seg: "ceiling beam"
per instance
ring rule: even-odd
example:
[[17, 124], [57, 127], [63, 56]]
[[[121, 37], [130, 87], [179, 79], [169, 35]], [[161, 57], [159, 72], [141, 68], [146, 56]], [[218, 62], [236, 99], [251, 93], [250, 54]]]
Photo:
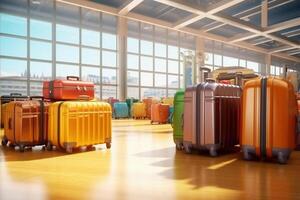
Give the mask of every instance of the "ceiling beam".
[[263, 32], [267, 34], [280, 31], [286, 29], [293, 27], [298, 26], [300, 25], [300, 17], [290, 20], [275, 24], [266, 28], [267, 29]]
[[181, 20], [180, 20], [173, 25], [173, 27], [177, 29], [180, 28], [184, 27], [197, 21], [205, 17], [203, 15], [199, 15], [193, 14], [189, 16]]
[[272, 48], [270, 52], [271, 54], [285, 51], [293, 49], [295, 49], [295, 47], [289, 47], [291, 46], [285, 47], [287, 46], [283, 47], [280, 47], [272, 50]]
[[126, 15], [137, 6], [144, 1], [142, 0], [133, 0], [129, 1], [128, 3], [126, 3], [122, 6], [121, 7], [119, 10], [118, 14], [122, 15]]
[[273, 41], [274, 40], [268, 39], [258, 42], [257, 42], [252, 45], [258, 45], [262, 44]]
[[207, 12], [207, 14], [214, 14], [224, 10], [230, 7], [232, 7], [246, 0], [224, 0], [222, 1], [221, 1], [217, 3], [215, 3], [208, 7]]
[[[177, 29], [173, 28], [172, 23], [167, 22], [159, 19], [153, 18], [138, 14], [130, 12], [125, 16], [118, 14], [118, 9], [113, 8], [105, 5], [90, 1], [74, 0], [56, 0], [56, 1], [71, 5], [77, 6], [92, 10], [98, 11], [109, 14], [117, 16], [126, 18], [132, 20], [150, 24], [169, 29], [174, 30], [191, 35], [198, 37], [204, 38], [220, 42], [234, 46], [265, 54], [269, 53], [267, 50], [250, 44], [245, 42], [238, 42], [231, 45], [227, 38], [220, 36], [189, 28], [185, 27], [181, 29]], [[286, 59], [296, 62], [300, 62], [300, 58], [290, 56], [286, 54], [280, 53], [274, 53], [273, 56], [275, 56]], [[173, 1], [179, 1], [175, 0]]]
[[287, 54], [291, 55], [289, 56], [296, 55], [300, 54], [300, 50], [295, 52], [289, 53]]
[[261, 4], [261, 26], [264, 28], [268, 26], [268, 0], [263, 0]]
[[182, 20], [180, 20], [174, 24], [174, 28], [181, 28], [193, 23], [206, 17], [208, 16], [206, 15], [212, 15], [226, 9], [244, 1], [246, 0], [223, 0], [218, 3], [214, 4], [207, 9], [208, 11], [204, 14], [199, 15], [195, 14], [193, 14]]

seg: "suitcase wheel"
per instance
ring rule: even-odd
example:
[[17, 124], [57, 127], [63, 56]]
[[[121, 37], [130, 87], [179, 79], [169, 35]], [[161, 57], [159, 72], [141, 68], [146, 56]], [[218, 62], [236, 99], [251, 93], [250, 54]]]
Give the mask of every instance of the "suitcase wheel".
[[209, 149], [209, 153], [211, 157], [216, 157], [218, 155], [217, 152], [216, 148], [212, 147]]
[[20, 152], [24, 152], [25, 150], [25, 146], [23, 145], [19, 145], [19, 150]]
[[176, 149], [178, 150], [182, 150], [183, 148], [181, 143], [177, 142], [176, 145]]
[[188, 144], [184, 144], [184, 147], [185, 153], [191, 154], [192, 153], [192, 149], [191, 148]]
[[243, 150], [244, 158], [246, 160], [253, 160], [253, 155], [246, 149]]
[[48, 151], [52, 151], [53, 149], [53, 144], [52, 146], [51, 142], [47, 142], [46, 148]]
[[111, 143], [106, 143], [106, 148], [109, 149], [111, 148]]
[[72, 153], [73, 152], [73, 148], [68, 146], [66, 149], [67, 154], [68, 153]]
[[287, 164], [288, 156], [283, 153], [284, 152], [279, 152], [278, 155], [277, 160], [278, 158], [278, 163], [283, 164]]
[[7, 146], [8, 141], [6, 137], [5, 136], [3, 137], [1, 142], [2, 146]]

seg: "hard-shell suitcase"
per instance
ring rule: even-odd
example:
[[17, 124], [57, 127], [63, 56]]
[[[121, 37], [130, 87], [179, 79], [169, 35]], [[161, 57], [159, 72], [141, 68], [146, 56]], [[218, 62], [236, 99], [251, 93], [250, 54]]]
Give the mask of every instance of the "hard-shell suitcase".
[[291, 153], [295, 146], [295, 128], [297, 109], [296, 98], [294, 93], [292, 84], [288, 81], [272, 77], [272, 78], [263, 77], [263, 78], [248, 81], [244, 86], [242, 106], [241, 139], [241, 144], [245, 160], [249, 160], [255, 157], [263, 159], [263, 160], [268, 159], [277, 158], [278, 163], [286, 163]]
[[64, 150], [71, 154], [74, 148], [85, 147], [89, 148], [93, 145], [105, 143], [107, 148], [111, 148], [112, 121], [111, 123], [111, 107], [108, 103], [104, 102], [92, 101], [60, 101], [54, 103], [50, 105], [49, 110], [49, 123], [48, 140], [47, 149], [52, 149], [52, 145]]
[[91, 100], [94, 99], [94, 84], [91, 82], [80, 81], [78, 77], [69, 76], [68, 75], [67, 80], [62, 80], [44, 81], [43, 84], [43, 94], [44, 98], [58, 100], [77, 100], [84, 96], [85, 97]]
[[0, 97], [0, 114], [1, 112], [0, 119], [0, 128], [4, 127], [4, 122], [5, 112], [6, 104], [11, 101], [16, 101], [29, 100], [29, 97], [27, 96], [23, 96], [22, 94], [18, 93], [12, 93], [9, 95], [4, 95]]
[[171, 125], [172, 121], [174, 112], [174, 106], [170, 106], [169, 108], [169, 112], [168, 123], [170, 123]]
[[151, 124], [156, 123], [160, 124], [164, 124], [167, 123], [169, 114], [169, 106], [168, 104], [164, 104], [159, 103], [155, 104], [152, 104], [151, 109]]
[[137, 103], [134, 103], [132, 107], [132, 117], [135, 119], [142, 119], [146, 118], [146, 104], [145, 104], [141, 102]]
[[217, 83], [208, 81], [208, 82], [202, 83], [186, 89], [184, 100], [184, 135], [183, 142], [184, 148], [187, 153], [191, 153], [191, 149], [209, 150], [210, 156], [217, 156], [218, 151], [219, 149], [226, 150], [232, 150], [239, 142], [240, 98], [242, 90], [239, 86]]
[[128, 111], [128, 107], [126, 102], [117, 102], [115, 103], [114, 104], [114, 117], [115, 119], [124, 118], [129, 118]]
[[132, 113], [130, 112], [132, 112], [132, 108], [133, 104], [138, 102], [140, 100], [132, 98], [127, 98], [126, 101], [128, 108], [129, 113], [129, 117], [132, 117]]
[[164, 104], [169, 104], [167, 105], [173, 106], [174, 100], [174, 98], [172, 97], [166, 97], [162, 98], [161, 102]]
[[47, 140], [47, 129], [48, 113], [48, 109], [49, 103], [42, 100], [14, 101], [6, 104], [6, 110], [4, 124], [4, 136], [2, 140], [2, 145], [5, 146], [9, 141], [12, 146], [18, 146], [20, 151], [23, 152], [26, 146], [30, 146], [29, 147], [37, 145], [45, 145]]
[[151, 119], [151, 105], [154, 104], [159, 103], [159, 102], [158, 100], [151, 97], [150, 97], [143, 99], [143, 103], [145, 103], [146, 107], [146, 114], [148, 119]]
[[173, 133], [173, 139], [177, 149], [182, 149], [183, 143], [183, 119], [184, 101], [184, 90], [180, 90], [176, 92], [174, 98], [174, 110], [172, 123]]
[[107, 100], [107, 101], [110, 105], [112, 110], [112, 116], [114, 119], [114, 103], [119, 102], [119, 100], [115, 98], [111, 97], [110, 96]]

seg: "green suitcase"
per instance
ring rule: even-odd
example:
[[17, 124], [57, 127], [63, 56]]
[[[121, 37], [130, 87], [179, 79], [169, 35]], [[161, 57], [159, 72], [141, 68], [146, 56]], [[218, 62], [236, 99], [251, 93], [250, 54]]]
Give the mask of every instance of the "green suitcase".
[[126, 101], [128, 108], [128, 110], [129, 114], [128, 112], [129, 117], [132, 117], [132, 107], [133, 103], [136, 103], [140, 100], [133, 98], [127, 98]]
[[181, 150], [183, 146], [183, 121], [184, 103], [184, 90], [180, 90], [176, 92], [174, 98], [174, 110], [172, 123], [173, 133], [173, 139], [176, 145], [177, 150]]

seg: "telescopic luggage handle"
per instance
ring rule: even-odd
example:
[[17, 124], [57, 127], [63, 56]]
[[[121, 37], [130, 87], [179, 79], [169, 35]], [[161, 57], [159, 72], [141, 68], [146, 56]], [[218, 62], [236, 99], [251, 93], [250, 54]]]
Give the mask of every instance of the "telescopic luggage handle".
[[67, 76], [67, 80], [72, 80], [79, 81], [79, 77], [75, 76]]

